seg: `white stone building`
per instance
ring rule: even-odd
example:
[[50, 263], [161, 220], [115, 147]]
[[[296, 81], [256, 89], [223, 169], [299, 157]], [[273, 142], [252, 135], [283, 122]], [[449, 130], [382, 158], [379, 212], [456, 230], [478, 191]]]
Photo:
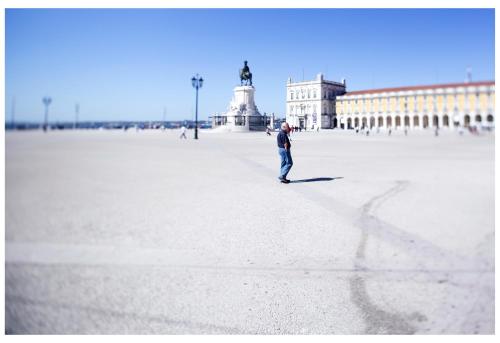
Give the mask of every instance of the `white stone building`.
[[323, 75], [319, 73], [314, 81], [292, 82], [291, 78], [288, 79], [287, 84], [286, 119], [289, 124], [294, 126], [308, 129], [325, 128], [333, 128], [337, 126], [337, 121], [335, 117], [335, 100], [337, 96], [345, 94], [346, 90], [345, 79], [342, 83], [324, 80]]

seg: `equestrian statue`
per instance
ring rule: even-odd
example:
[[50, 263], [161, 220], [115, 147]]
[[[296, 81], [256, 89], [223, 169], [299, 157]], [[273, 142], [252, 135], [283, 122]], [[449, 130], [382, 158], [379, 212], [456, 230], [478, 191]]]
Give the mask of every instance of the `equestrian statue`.
[[250, 71], [250, 69], [247, 64], [247, 61], [244, 61], [244, 66], [241, 70], [240, 68], [240, 85], [243, 85], [243, 81], [246, 81], [246, 85], [248, 85], [252, 86], [252, 74]]

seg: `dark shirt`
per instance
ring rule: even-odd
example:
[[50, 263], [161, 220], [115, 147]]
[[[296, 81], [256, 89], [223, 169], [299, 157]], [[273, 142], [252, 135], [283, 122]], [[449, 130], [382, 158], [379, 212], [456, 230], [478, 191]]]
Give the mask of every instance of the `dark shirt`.
[[281, 130], [277, 136], [277, 143], [279, 148], [285, 148], [284, 144], [287, 143], [289, 149], [291, 146], [287, 133], [283, 130]]

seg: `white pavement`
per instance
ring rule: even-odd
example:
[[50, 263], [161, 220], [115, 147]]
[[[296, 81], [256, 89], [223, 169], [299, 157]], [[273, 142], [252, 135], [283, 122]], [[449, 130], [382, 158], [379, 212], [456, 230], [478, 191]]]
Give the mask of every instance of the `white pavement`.
[[197, 142], [188, 130], [188, 140], [179, 140], [177, 131], [147, 131], [15, 132], [6, 132], [6, 333], [257, 333], [264, 334], [461, 333], [494, 333], [494, 134], [475, 136], [446, 132], [435, 138], [431, 131], [363, 136], [350, 131], [303, 132], [292, 135], [292, 155], [295, 163], [288, 177], [297, 182], [286, 185], [277, 182], [279, 164], [275, 132], [271, 138], [262, 133], [221, 134], [202, 131]]

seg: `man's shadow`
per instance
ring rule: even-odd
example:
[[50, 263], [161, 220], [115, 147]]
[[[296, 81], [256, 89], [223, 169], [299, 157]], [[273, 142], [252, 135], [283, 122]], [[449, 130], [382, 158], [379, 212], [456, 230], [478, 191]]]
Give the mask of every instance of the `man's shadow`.
[[311, 182], [328, 181], [332, 181], [338, 179], [343, 179], [343, 177], [319, 177], [317, 178], [304, 179], [298, 180], [293, 180], [289, 182], [292, 183], [304, 183]]

